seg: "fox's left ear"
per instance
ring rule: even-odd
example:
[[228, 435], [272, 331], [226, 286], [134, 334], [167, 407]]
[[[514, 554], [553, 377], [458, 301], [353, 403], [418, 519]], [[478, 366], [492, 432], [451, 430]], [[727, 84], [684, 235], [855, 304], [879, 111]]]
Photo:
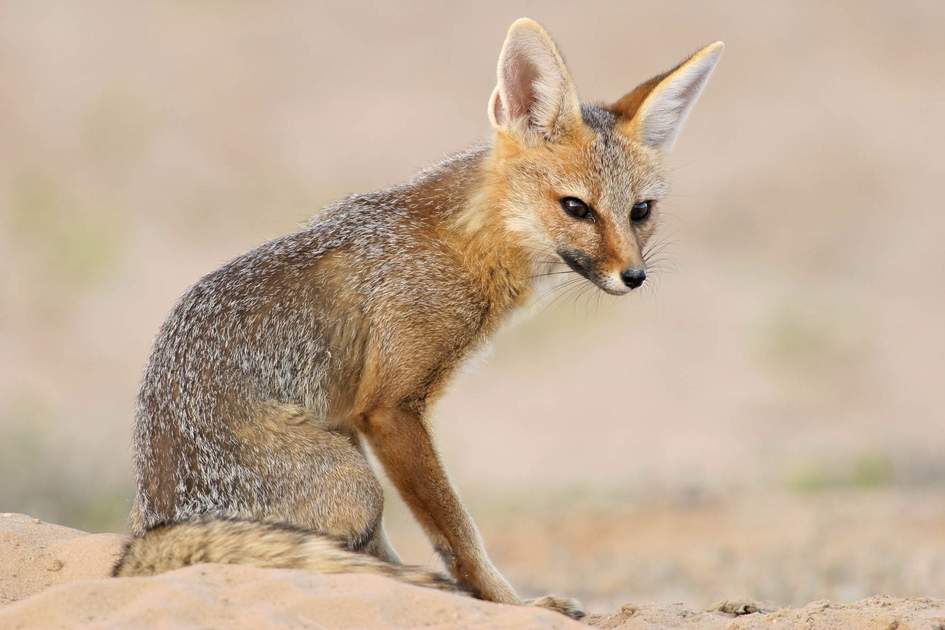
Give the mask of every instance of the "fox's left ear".
[[489, 102], [488, 115], [494, 128], [522, 135], [527, 139], [537, 137], [552, 142], [581, 121], [580, 105], [570, 75], [556, 46], [545, 30], [533, 20], [522, 18], [512, 24], [500, 54], [497, 71], [497, 85]]
[[723, 42], [715, 42], [698, 51], [677, 67], [642, 84], [608, 108], [620, 116], [619, 129], [643, 144], [668, 151], [674, 143], [689, 112], [699, 97], [720, 57], [724, 46]]

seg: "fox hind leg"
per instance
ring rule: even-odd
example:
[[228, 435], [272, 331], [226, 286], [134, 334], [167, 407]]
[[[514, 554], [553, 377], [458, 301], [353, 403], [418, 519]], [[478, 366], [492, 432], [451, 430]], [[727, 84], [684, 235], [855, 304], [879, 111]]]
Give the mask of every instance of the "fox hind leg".
[[238, 433], [240, 442], [246, 446], [239, 458], [241, 465], [256, 472], [261, 479], [262, 496], [256, 496], [254, 513], [240, 516], [286, 523], [341, 538], [351, 550], [365, 551], [381, 557], [381, 553], [397, 559], [382, 530], [383, 492], [378, 480], [354, 435], [338, 430], [324, 427], [303, 408], [289, 405], [269, 405]]

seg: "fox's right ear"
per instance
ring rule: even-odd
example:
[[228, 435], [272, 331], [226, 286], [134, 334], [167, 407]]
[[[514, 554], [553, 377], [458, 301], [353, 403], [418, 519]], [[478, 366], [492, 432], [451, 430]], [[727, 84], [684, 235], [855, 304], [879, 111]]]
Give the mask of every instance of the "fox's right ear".
[[490, 121], [495, 128], [519, 133], [528, 138], [538, 137], [553, 141], [558, 138], [571, 126], [580, 122], [580, 105], [570, 75], [556, 46], [544, 29], [531, 19], [522, 18], [511, 24], [499, 58], [497, 74], [498, 82], [490, 100], [488, 110]]
[[675, 141], [689, 112], [699, 97], [720, 57], [724, 46], [723, 42], [715, 42], [698, 51], [675, 68], [640, 85], [608, 108], [621, 116], [620, 130], [644, 144], [663, 150], [669, 150]]

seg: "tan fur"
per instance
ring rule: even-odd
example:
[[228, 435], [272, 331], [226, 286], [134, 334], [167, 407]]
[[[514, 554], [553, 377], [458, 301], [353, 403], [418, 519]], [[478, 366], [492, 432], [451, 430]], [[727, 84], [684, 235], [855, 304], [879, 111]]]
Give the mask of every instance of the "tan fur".
[[[631, 207], [644, 200], [656, 205], [666, 189], [661, 160], [718, 57], [721, 45], [713, 45], [609, 107], [581, 105], [559, 51], [545, 31], [531, 20], [518, 20], [507, 33], [488, 114], [496, 131], [493, 145], [455, 156], [400, 187], [350, 198], [319, 213], [308, 228], [267, 243], [206, 276], [182, 298], [157, 338], [139, 396], [135, 439], [138, 491], [130, 519], [135, 538], [116, 570], [116, 575], [146, 575], [197, 562], [238, 562], [330, 572], [377, 572], [417, 584], [454, 588], [428, 572], [402, 566], [383, 529], [381, 487], [363, 450], [368, 444], [454, 578], [469, 593], [492, 601], [543, 606], [580, 618], [579, 604], [551, 596], [523, 602], [489, 559], [478, 530], [450, 482], [428, 426], [429, 411], [460, 364], [538, 290], [540, 276], [570, 268], [605, 291], [621, 295], [632, 288], [621, 272], [645, 266], [645, 249], [657, 220], [630, 221]], [[563, 212], [562, 198], [578, 197], [594, 209], [587, 220]]]
[[[695, 53], [672, 70], [649, 80], [616, 102], [610, 109], [620, 114], [624, 121], [621, 125], [623, 133], [641, 142], [666, 149], [671, 147], [682, 124], [706, 83], [724, 48], [723, 42], [714, 42]], [[670, 125], [672, 130], [660, 129], [653, 136], [649, 119], [668, 117], [670, 122], [661, 121], [661, 125]]]
[[152, 528], [143, 536], [130, 540], [113, 571], [114, 577], [137, 577], [150, 576], [200, 563], [245, 564], [265, 568], [299, 569], [320, 573], [369, 573], [389, 576], [411, 584], [462, 593], [462, 588], [445, 576], [419, 567], [389, 564], [368, 555], [349, 551], [342, 542], [314, 532], [281, 524], [233, 520], [205, 520]]

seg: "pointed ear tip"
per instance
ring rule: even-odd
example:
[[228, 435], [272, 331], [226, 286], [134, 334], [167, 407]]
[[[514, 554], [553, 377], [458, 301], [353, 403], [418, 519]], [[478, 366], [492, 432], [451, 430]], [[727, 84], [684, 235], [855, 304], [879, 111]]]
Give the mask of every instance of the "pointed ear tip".
[[712, 54], [719, 55], [723, 51], [725, 47], [725, 43], [722, 41], [716, 41], [706, 46], [703, 50], [707, 53]]
[[509, 35], [517, 31], [526, 29], [544, 34], [545, 30], [539, 23], [532, 19], [527, 17], [521, 17], [514, 21], [510, 26], [508, 30]]
[[698, 62], [707, 63], [710, 68], [715, 66], [718, 62], [724, 49], [725, 45], [723, 41], [716, 41], [707, 45], [700, 49], [691, 56], [687, 63]]

